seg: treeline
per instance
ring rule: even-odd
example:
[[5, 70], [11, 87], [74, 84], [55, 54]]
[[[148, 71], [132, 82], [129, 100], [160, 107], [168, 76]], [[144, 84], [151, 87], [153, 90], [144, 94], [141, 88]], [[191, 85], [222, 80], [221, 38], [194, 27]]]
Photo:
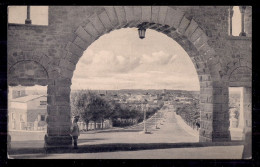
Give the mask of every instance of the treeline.
[[198, 127], [199, 125], [200, 127], [200, 115], [199, 104], [199, 100], [196, 99], [196, 100], [189, 104], [185, 104], [181, 107], [177, 107], [176, 110], [176, 114], [181, 116], [184, 121], [190, 126], [194, 128], [196, 127], [196, 122]]
[[[72, 114], [73, 116], [77, 115], [80, 116], [80, 120], [86, 123], [87, 127], [86, 127], [88, 131], [88, 125], [90, 121], [94, 121], [94, 127], [96, 127], [96, 122], [101, 122], [101, 128], [103, 128], [103, 123], [105, 119], [108, 119], [112, 121], [114, 127], [122, 127], [132, 125], [135, 123], [139, 123], [139, 122], [143, 121], [143, 114], [141, 106], [130, 107], [126, 105], [117, 103], [114, 101], [109, 101], [105, 98], [100, 96], [93, 92], [88, 90], [82, 90], [84, 91], [79, 91], [72, 94], [71, 99], [71, 107]], [[147, 108], [146, 109], [146, 114], [147, 118], [148, 118], [160, 109], [160, 107], [149, 107]]]

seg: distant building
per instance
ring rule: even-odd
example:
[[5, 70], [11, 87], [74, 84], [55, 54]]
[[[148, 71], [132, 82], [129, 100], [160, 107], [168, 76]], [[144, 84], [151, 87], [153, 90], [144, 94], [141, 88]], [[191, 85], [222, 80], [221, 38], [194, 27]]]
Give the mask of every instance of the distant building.
[[8, 116], [8, 120], [9, 130], [39, 130], [43, 129], [46, 124], [47, 108], [47, 96], [45, 95], [28, 95], [30, 96], [25, 96], [9, 100]]
[[9, 87], [9, 91], [8, 89], [9, 93], [9, 95], [8, 99], [13, 99], [21, 97], [26, 96], [26, 94], [25, 87], [20, 86], [16, 86], [14, 87]]

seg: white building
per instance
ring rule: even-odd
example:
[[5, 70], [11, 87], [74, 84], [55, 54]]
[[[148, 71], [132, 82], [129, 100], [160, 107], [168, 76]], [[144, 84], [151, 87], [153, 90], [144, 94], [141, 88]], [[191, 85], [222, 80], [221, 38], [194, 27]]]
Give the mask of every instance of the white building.
[[46, 121], [47, 109], [47, 96], [45, 95], [30, 95], [26, 96], [20, 97], [14, 99], [10, 99], [9, 101], [8, 112], [8, 124], [9, 130], [42, 130], [47, 127], [46, 126]]

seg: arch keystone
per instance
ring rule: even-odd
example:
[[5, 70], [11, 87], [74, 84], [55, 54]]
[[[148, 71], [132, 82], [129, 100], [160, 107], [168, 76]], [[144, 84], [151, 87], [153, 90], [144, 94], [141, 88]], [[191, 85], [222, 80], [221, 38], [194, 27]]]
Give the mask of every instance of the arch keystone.
[[141, 22], [142, 16], [142, 10], [141, 6], [135, 6], [133, 7], [134, 11], [134, 15], [135, 19], [137, 22], [137, 24]]
[[151, 13], [152, 11], [150, 10], [152, 10], [151, 7], [152, 6], [141, 6], [142, 10], [142, 21], [145, 22], [151, 22], [151, 16], [152, 18]]

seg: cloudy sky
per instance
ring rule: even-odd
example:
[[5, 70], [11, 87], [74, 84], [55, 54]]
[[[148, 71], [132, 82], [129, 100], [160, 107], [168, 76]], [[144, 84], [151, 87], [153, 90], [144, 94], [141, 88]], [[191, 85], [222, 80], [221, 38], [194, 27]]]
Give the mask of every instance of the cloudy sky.
[[195, 68], [187, 54], [182, 48], [182, 47], [173, 40], [165, 35], [149, 29], [146, 32], [146, 38], [141, 40], [138, 36], [138, 32], [136, 28], [126, 28], [124, 29], [116, 30], [102, 36], [87, 48], [76, 67], [72, 81], [72, 89], [165, 89], [176, 89], [199, 90], [199, 83], [195, 69]]
[[[138, 33], [136, 28], [127, 28], [113, 31], [108, 34], [102, 36], [87, 48], [76, 67], [72, 81], [72, 89], [171, 89], [194, 90], [199, 90], [199, 81], [194, 66], [187, 54], [176, 42], [165, 35], [149, 29], [146, 32], [146, 38], [142, 40], [138, 38]], [[31, 16], [32, 24], [44, 25], [48, 25], [48, 7], [44, 6], [31, 6]], [[10, 6], [8, 18], [9, 23], [17, 23], [24, 24], [24, 20], [26, 19], [26, 6]], [[233, 35], [238, 35], [240, 31], [241, 27], [239, 26], [241, 18], [238, 7], [234, 7], [233, 26]]]

